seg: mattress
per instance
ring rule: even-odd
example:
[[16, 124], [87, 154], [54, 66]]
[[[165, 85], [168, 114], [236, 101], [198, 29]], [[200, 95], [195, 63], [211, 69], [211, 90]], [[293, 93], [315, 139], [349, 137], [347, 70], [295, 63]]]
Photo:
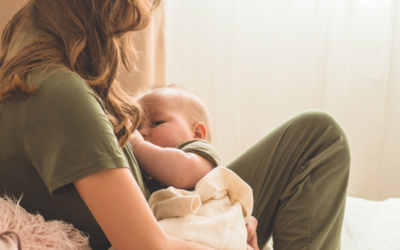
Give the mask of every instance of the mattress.
[[[400, 198], [393, 198], [382, 201], [372, 201], [348, 196], [347, 198], [345, 214], [342, 232], [341, 250], [400, 250]], [[272, 242], [270, 242], [263, 250], [273, 250]]]

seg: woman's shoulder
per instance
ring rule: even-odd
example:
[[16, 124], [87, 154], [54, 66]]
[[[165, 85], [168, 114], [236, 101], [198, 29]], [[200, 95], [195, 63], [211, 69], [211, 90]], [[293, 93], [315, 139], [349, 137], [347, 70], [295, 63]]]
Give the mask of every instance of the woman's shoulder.
[[52, 88], [50, 87], [72, 88], [77, 87], [90, 88], [86, 81], [81, 77], [77, 74], [68, 69], [64, 66], [60, 65], [49, 65], [47, 66], [43, 66], [33, 70], [29, 73], [28, 78], [29, 83], [33, 86], [40, 88]]
[[28, 102], [32, 102], [40, 100], [43, 100], [68, 103], [74, 102], [83, 103], [81, 102], [92, 103], [99, 106], [104, 110], [102, 103], [98, 96], [94, 92], [87, 82], [77, 74], [67, 69], [66, 67], [58, 65], [51, 65], [33, 70], [29, 73], [28, 80], [32, 87], [36, 87], [35, 93], [28, 98]]

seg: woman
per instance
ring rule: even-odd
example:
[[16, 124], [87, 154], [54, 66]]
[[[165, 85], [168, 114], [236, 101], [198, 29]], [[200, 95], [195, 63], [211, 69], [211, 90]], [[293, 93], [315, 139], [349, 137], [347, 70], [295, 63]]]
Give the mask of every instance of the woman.
[[[31, 212], [37, 211], [48, 220], [57, 219], [66, 221], [90, 235], [90, 243], [93, 249], [106, 249], [112, 244], [115, 249], [210, 249], [204, 246], [171, 238], [160, 229], [146, 202], [149, 193], [144, 184], [128, 140], [138, 126], [141, 116], [140, 107], [122, 91], [115, 79], [120, 62], [128, 69], [133, 67], [132, 54], [127, 34], [147, 26], [152, 9], [159, 3], [139, 0], [30, 0], [10, 21], [4, 31], [1, 43], [0, 74], [0, 195], [22, 196], [21, 205]], [[248, 243], [257, 250], [257, 237], [261, 246], [265, 245], [273, 231], [275, 249], [338, 249], [340, 245], [340, 234], [343, 217], [350, 158], [346, 138], [340, 126], [327, 113], [312, 111], [298, 115], [276, 129], [228, 166], [252, 186], [255, 198], [254, 215], [260, 223], [256, 235], [257, 220], [252, 220], [248, 226]]]

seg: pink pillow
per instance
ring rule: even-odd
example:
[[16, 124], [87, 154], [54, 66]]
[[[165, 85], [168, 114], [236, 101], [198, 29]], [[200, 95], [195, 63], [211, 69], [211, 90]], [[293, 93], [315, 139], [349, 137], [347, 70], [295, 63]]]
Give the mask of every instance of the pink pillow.
[[[19, 205], [19, 202], [7, 197], [3, 198], [0, 197], [0, 233], [8, 231], [11, 231], [15, 233], [19, 236], [22, 250], [90, 250], [88, 242], [88, 237], [68, 223], [61, 221], [45, 221], [43, 217], [38, 214], [34, 215], [29, 213]], [[3, 238], [4, 244], [9, 244], [11, 247], [13, 243], [10, 241], [11, 235], [6, 234]], [[19, 243], [14, 241], [17, 245]]]

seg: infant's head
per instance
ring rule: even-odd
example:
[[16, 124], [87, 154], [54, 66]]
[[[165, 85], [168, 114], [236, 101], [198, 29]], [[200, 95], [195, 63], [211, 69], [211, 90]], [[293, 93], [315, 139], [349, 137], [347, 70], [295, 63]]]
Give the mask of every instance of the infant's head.
[[140, 99], [145, 111], [145, 118], [140, 127], [139, 130], [145, 140], [161, 147], [175, 147], [184, 142], [195, 139], [203, 139], [211, 142], [210, 124], [210, 120], [208, 111], [204, 103], [196, 96], [182, 89], [175, 87], [165, 87], [150, 91], [141, 97]]

